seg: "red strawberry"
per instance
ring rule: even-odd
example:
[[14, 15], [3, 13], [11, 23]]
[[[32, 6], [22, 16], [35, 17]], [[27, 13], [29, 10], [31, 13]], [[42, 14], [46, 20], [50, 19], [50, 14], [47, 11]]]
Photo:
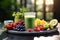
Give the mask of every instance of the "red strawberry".
[[42, 24], [41, 26], [40, 24], [40, 30], [43, 30], [44, 29]]
[[13, 27], [9, 24], [7, 24], [5, 25], [8, 30], [11, 30], [12, 28]]
[[17, 23], [14, 22], [12, 25], [14, 26], [12, 27], [16, 27]]
[[35, 26], [34, 29], [34, 31], [37, 31], [37, 28], [39, 27]]
[[34, 28], [34, 31], [37, 31], [37, 28]]
[[37, 31], [40, 31], [40, 27], [39, 28], [38, 26]]
[[40, 30], [43, 30], [43, 27], [40, 27]]
[[30, 28], [26, 31], [31, 32], [32, 32], [32, 29]]

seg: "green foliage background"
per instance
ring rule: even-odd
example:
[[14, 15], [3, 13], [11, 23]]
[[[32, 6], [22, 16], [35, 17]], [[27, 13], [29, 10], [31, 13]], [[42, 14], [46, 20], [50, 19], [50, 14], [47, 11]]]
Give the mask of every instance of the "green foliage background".
[[2, 21], [6, 20], [13, 19], [12, 16], [12, 12], [13, 12], [11, 8], [11, 0], [0, 0], [0, 20]]

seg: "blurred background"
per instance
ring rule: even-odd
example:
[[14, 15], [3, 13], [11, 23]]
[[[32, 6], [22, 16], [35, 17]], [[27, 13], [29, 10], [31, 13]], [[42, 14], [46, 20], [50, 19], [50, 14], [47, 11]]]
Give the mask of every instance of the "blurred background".
[[54, 18], [58, 19], [59, 23], [60, 21], [60, 14], [59, 16], [60, 10], [60, 0], [0, 0], [0, 21], [3, 22], [5, 20], [13, 20], [12, 13], [20, 10], [19, 9], [19, 8], [24, 7], [30, 10], [28, 11], [31, 12], [36, 12], [36, 17], [41, 18], [39, 19], [44, 19], [48, 21]]

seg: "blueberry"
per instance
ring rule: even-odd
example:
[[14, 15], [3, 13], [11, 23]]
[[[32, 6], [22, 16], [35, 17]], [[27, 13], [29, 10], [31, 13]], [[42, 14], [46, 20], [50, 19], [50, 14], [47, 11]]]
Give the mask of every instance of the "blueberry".
[[17, 29], [17, 31], [20, 31], [20, 29]]
[[21, 29], [15, 28], [14, 29], [15, 31], [19, 31]]
[[25, 31], [25, 26], [19, 24], [15, 27], [17, 28], [14, 28], [14, 30], [19, 31]]
[[20, 29], [20, 31], [25, 31], [25, 29]]
[[17, 31], [17, 28], [14, 28], [15, 31]]
[[19, 27], [15, 27], [18, 29], [19, 29]]
[[21, 32], [23, 29], [20, 29]]
[[24, 28], [22, 24], [20, 27], [20, 28]]

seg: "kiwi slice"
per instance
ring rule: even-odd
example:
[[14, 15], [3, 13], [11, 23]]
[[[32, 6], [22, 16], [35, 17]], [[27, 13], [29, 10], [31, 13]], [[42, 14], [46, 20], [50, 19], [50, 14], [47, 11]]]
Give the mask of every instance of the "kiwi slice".
[[58, 20], [56, 19], [52, 19], [54, 20], [51, 20], [49, 24], [50, 24], [51, 28], [57, 27], [55, 26], [58, 24]]

